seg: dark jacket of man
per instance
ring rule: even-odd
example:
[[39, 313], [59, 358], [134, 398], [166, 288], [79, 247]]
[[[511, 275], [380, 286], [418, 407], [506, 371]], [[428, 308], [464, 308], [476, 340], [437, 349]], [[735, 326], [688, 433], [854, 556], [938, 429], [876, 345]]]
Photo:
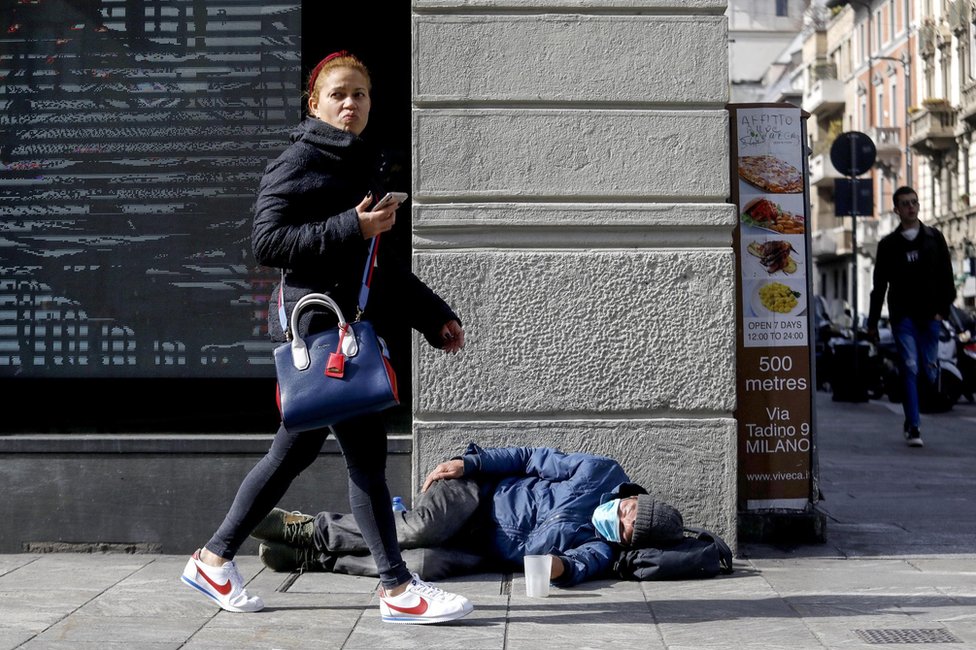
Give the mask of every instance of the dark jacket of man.
[[949, 317], [950, 307], [956, 296], [955, 287], [947, 244], [940, 230], [920, 223], [920, 232], [914, 241], [908, 241], [902, 234], [902, 226], [898, 227], [879, 242], [875, 268], [868, 323], [869, 329], [876, 327], [887, 291], [889, 317], [893, 322], [908, 316], [921, 322], [930, 320], [938, 314], [945, 318]]

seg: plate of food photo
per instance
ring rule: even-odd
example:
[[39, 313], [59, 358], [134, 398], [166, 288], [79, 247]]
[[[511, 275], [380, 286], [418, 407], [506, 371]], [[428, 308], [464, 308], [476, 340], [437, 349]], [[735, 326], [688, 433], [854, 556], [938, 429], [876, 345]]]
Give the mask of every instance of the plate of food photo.
[[803, 175], [799, 169], [786, 161], [768, 154], [749, 156], [742, 156], [738, 158], [738, 174], [742, 179], [765, 192], [776, 194], [785, 194], [802, 193], [804, 189]]
[[805, 308], [802, 292], [791, 287], [781, 282], [759, 282], [752, 296], [751, 305], [753, 313], [758, 317], [785, 316], [793, 316], [801, 314]]
[[789, 241], [783, 240], [771, 240], [761, 241], [753, 240], [747, 246], [748, 253], [754, 257], [768, 274], [772, 275], [777, 272], [781, 272], [786, 275], [793, 275], [798, 271], [797, 252]]
[[759, 197], [746, 204], [741, 213], [740, 220], [743, 224], [781, 234], [803, 234], [805, 230], [805, 221], [803, 217], [791, 213], [778, 204], [764, 197]]

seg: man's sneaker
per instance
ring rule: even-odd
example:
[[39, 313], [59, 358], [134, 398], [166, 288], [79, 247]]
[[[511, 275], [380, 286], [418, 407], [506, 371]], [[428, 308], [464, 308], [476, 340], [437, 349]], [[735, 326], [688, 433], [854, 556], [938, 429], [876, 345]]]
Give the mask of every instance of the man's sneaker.
[[923, 447], [924, 445], [918, 427], [909, 427], [905, 433], [906, 443], [911, 447]]
[[405, 591], [396, 596], [388, 596], [382, 588], [378, 592], [382, 620], [388, 623], [411, 624], [425, 624], [445, 622], [461, 618], [473, 611], [473, 606], [468, 599], [460, 595], [449, 593], [421, 580], [417, 574], [414, 574]]
[[314, 531], [314, 517], [297, 511], [289, 512], [280, 508], [273, 508], [271, 512], [260, 522], [251, 534], [252, 537], [265, 541], [280, 542], [297, 546], [312, 546]]
[[213, 567], [201, 562], [198, 549], [188, 561], [182, 574], [182, 581], [217, 602], [219, 606], [225, 610], [233, 612], [255, 612], [263, 609], [264, 604], [260, 597], [249, 597], [244, 587], [244, 582], [233, 561], [229, 561], [220, 567]]
[[336, 556], [320, 552], [312, 547], [296, 547], [278, 542], [264, 542], [259, 545], [259, 557], [264, 565], [271, 570], [279, 572], [308, 571], [331, 571], [336, 561]]

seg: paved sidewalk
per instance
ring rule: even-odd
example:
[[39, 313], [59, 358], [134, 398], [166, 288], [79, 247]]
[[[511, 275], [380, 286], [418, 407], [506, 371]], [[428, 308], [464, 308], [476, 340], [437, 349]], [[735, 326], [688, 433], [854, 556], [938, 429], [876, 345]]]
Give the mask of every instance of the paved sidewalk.
[[900, 438], [901, 411], [886, 403], [850, 404], [830, 402], [829, 395], [818, 394], [822, 504], [829, 517], [826, 544], [786, 548], [755, 545], [741, 547], [734, 575], [701, 581], [635, 583], [604, 580], [554, 592], [549, 599], [527, 599], [521, 576], [487, 575], [441, 583], [472, 598], [477, 609], [462, 621], [438, 626], [397, 626], [380, 623], [372, 579], [324, 574], [293, 576], [266, 571], [254, 556], [238, 558], [250, 590], [264, 597], [268, 607], [258, 614], [231, 614], [218, 609], [178, 580], [186, 557], [139, 555], [0, 555], [0, 648], [147, 649], [343, 648], [504, 649], [532, 648], [765, 649], [920, 647], [917, 643], [949, 643], [941, 648], [976, 648], [976, 406], [961, 403], [952, 413], [923, 417], [924, 449], [909, 449]]

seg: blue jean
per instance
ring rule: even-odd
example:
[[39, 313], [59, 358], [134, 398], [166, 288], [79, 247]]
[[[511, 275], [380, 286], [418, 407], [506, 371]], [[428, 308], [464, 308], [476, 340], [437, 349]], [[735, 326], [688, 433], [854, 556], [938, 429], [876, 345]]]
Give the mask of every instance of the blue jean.
[[410, 580], [411, 575], [402, 559], [385, 475], [387, 448], [387, 435], [380, 415], [368, 415], [339, 423], [330, 428], [293, 434], [280, 426], [269, 451], [245, 477], [223, 522], [206, 546], [208, 550], [225, 559], [232, 559], [253, 530], [280, 500], [294, 479], [316, 459], [330, 431], [334, 433], [342, 450], [349, 477], [349, 497], [351, 510], [375, 563], [384, 587], [391, 588]]
[[920, 369], [924, 369], [927, 382], [935, 386], [938, 380], [938, 346], [941, 323], [935, 319], [918, 323], [907, 316], [892, 323], [892, 328], [897, 347], [901, 356], [903, 381], [905, 394], [903, 402], [903, 409], [907, 425], [916, 428], [920, 425], [918, 380]]

